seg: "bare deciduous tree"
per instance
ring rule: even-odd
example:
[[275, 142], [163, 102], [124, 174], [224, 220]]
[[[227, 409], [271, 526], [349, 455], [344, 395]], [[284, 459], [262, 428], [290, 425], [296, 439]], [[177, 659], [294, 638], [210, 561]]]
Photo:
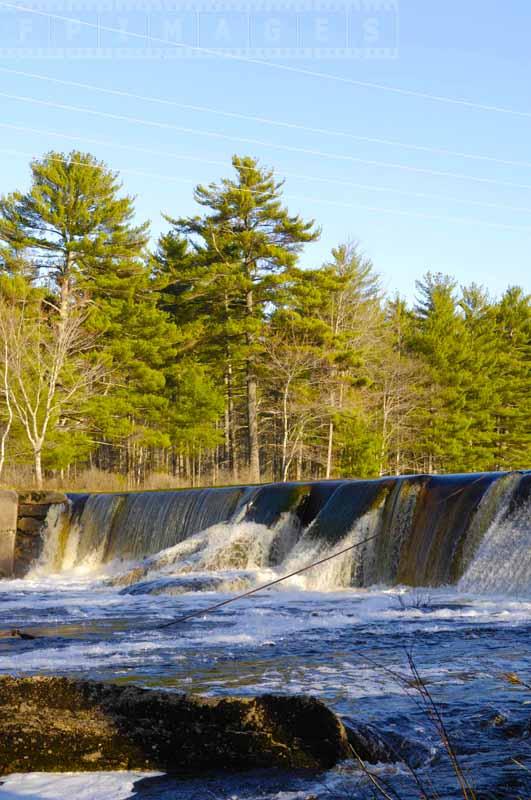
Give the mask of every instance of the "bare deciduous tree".
[[[5, 337], [3, 342], [2, 365], [2, 383], [0, 389], [0, 396], [4, 399], [5, 413], [0, 424], [0, 478], [1, 478], [5, 462], [7, 444], [13, 421], [14, 416], [11, 398], [8, 343]], [[3, 316], [2, 307], [0, 303], [0, 320]], [[2, 330], [0, 322], [0, 330]]]
[[78, 403], [93, 391], [103, 377], [104, 369], [102, 363], [88, 355], [94, 344], [94, 337], [85, 330], [86, 309], [78, 306], [60, 314], [54, 304], [44, 299], [43, 294], [33, 290], [24, 296], [9, 296], [0, 298], [0, 332], [4, 345], [0, 355], [3, 383], [1, 392], [8, 410], [8, 420], [16, 416], [22, 427], [32, 449], [36, 486], [42, 487], [43, 478], [42, 457], [44, 446], [54, 426], [64, 422], [72, 411], [74, 403]]

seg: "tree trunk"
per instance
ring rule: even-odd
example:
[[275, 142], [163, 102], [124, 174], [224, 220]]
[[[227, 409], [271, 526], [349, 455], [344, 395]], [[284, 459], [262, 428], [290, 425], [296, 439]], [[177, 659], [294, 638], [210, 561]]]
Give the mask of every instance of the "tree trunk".
[[302, 474], [303, 452], [303, 447], [302, 436], [299, 444], [296, 465], [297, 463], [296, 470], [296, 480], [301, 482], [302, 478]]
[[11, 398], [9, 382], [9, 350], [7, 340], [4, 344], [4, 387], [3, 385], [4, 400], [8, 414], [0, 439], [0, 478], [2, 474], [5, 461], [7, 443], [14, 417], [13, 410], [11, 403]]
[[225, 418], [226, 436], [226, 448], [227, 464], [231, 475], [234, 480], [237, 480], [237, 464], [235, 438], [234, 409], [233, 380], [233, 372], [232, 359], [229, 349], [226, 355], [227, 360], [225, 380], [226, 381], [227, 403]]
[[283, 482], [287, 482], [289, 468], [288, 455], [289, 430], [288, 425], [288, 396], [289, 388], [286, 386], [283, 393], [283, 401], [282, 426], [283, 430], [282, 443], [282, 450], [281, 473]]
[[4, 466], [5, 460], [7, 442], [11, 426], [12, 416], [6, 424], [0, 436], [0, 479], [2, 474]]
[[[248, 433], [249, 483], [260, 483], [260, 478], [259, 442], [258, 425], [257, 384], [254, 367], [254, 359], [252, 353], [247, 360], [247, 404], [248, 426]], [[253, 294], [251, 290], [247, 295], [246, 300], [249, 317], [253, 316]], [[252, 337], [247, 333], [247, 342], [248, 346], [252, 346]]]
[[34, 451], [34, 458], [35, 480], [37, 489], [42, 489], [43, 484], [42, 463], [42, 454], [40, 449]]
[[260, 483], [260, 478], [259, 446], [258, 431], [257, 398], [257, 382], [254, 376], [251, 362], [248, 362], [247, 387], [248, 434], [249, 470], [249, 483]]
[[328, 440], [327, 454], [326, 475], [326, 479], [331, 478], [332, 470], [333, 448], [334, 422], [331, 418], [329, 423]]
[[380, 453], [379, 474], [380, 478], [384, 475], [386, 458], [387, 448], [388, 418], [387, 396], [384, 391], [382, 414], [382, 427], [381, 438]]

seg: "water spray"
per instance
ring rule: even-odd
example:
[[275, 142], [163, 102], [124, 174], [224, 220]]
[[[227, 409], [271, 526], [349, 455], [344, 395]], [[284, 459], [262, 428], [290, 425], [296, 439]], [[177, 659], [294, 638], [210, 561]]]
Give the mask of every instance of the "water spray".
[[309, 570], [357, 548], [377, 538], [379, 534], [375, 534], [354, 544], [285, 575], [270, 582], [261, 585], [253, 589], [210, 606], [205, 609], [195, 611], [180, 617], [176, 618], [156, 627], [156, 629], [162, 629], [186, 622], [193, 618], [204, 615], [230, 604], [244, 599], [271, 587], [281, 583], [286, 580]]

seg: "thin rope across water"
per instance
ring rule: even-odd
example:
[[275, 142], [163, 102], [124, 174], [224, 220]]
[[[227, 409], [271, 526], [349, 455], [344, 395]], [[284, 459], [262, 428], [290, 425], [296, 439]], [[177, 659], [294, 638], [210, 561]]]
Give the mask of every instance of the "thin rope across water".
[[211, 605], [205, 609], [197, 610], [183, 616], [176, 618], [156, 627], [156, 629], [162, 629], [170, 627], [174, 625], [181, 624], [193, 618], [205, 615], [220, 608], [248, 597], [273, 586], [313, 568], [321, 565], [337, 557], [355, 549], [377, 538], [378, 534], [375, 534], [337, 552], [309, 564], [272, 581], [261, 585], [244, 593], [240, 594], [218, 603]]

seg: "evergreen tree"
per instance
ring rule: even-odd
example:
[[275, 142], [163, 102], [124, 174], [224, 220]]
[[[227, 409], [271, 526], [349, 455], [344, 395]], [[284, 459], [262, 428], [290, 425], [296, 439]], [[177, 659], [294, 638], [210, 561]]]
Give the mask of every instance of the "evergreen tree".
[[[95, 335], [95, 359], [106, 364], [108, 376], [106, 388], [90, 401], [86, 409], [97, 442], [124, 440], [127, 459], [120, 458], [121, 466], [130, 472], [139, 449], [151, 443], [167, 443], [161, 432], [160, 417], [164, 405], [165, 367], [175, 332], [165, 313], [157, 308], [157, 299], [150, 286], [150, 274], [144, 260], [144, 249], [147, 242], [147, 224], [133, 225], [134, 209], [132, 198], [121, 194], [117, 175], [90, 155], [73, 151], [69, 154], [50, 153], [32, 163], [32, 185], [27, 193], [16, 192], [0, 200], [0, 240], [8, 251], [31, 265], [34, 277], [50, 286], [62, 326], [68, 326], [69, 320], [81, 305], [89, 310], [85, 327]], [[67, 453], [57, 450], [53, 463], [63, 463]], [[4, 259], [8, 267], [14, 261]]]
[[298, 216], [292, 216], [281, 204], [282, 182], [275, 179], [272, 171], [262, 168], [254, 158], [233, 156], [232, 163], [237, 175], [234, 179], [224, 178], [220, 184], [211, 183], [208, 187], [198, 186], [194, 193], [194, 200], [206, 210], [205, 215], [171, 220], [175, 233], [186, 236], [196, 252], [196, 267], [192, 289], [192, 297], [202, 296], [203, 302], [216, 307], [224, 320], [227, 333], [226, 345], [226, 380], [230, 380], [229, 372], [244, 364], [247, 423], [248, 476], [251, 483], [260, 481], [257, 364], [261, 351], [260, 339], [267, 306], [272, 301], [279, 276], [294, 265], [303, 244], [314, 240], [319, 236], [313, 221], [305, 222]]
[[380, 433], [381, 448], [379, 470], [380, 474], [400, 474], [418, 471], [418, 452], [416, 444], [418, 430], [415, 419], [418, 410], [424, 403], [426, 387], [423, 365], [410, 346], [415, 318], [404, 300], [397, 296], [386, 303], [384, 321], [379, 338], [379, 347], [376, 354], [376, 376], [373, 389], [377, 396], [376, 416]]
[[446, 470], [450, 472], [461, 459], [470, 424], [466, 414], [466, 395], [470, 354], [467, 346], [465, 324], [459, 309], [455, 282], [449, 276], [427, 273], [423, 280], [417, 281], [418, 299], [415, 309], [416, 327], [412, 341], [413, 348], [424, 360], [428, 385], [423, 408], [419, 409], [418, 421], [420, 427], [419, 448], [424, 458], [424, 469], [430, 473]]
[[148, 226], [135, 223], [133, 199], [123, 193], [118, 175], [88, 153], [49, 153], [31, 163], [31, 188], [0, 199], [0, 470], [12, 482], [18, 469], [31, 465], [39, 483], [45, 470], [62, 477], [87, 467], [124, 474], [130, 487], [145, 485], [155, 473], [162, 473], [161, 485], [269, 479], [370, 476], [409, 472], [471, 471], [527, 468], [531, 454], [530, 297], [514, 286], [497, 301], [476, 285], [458, 288], [452, 277], [428, 274], [418, 284], [418, 303], [411, 309], [401, 298], [384, 299], [372, 263], [352, 244], [340, 244], [321, 268], [301, 269], [297, 260], [304, 245], [318, 238], [315, 225], [289, 213], [282, 203], [282, 183], [252, 158], [233, 157], [234, 176], [194, 190], [201, 214], [174, 219], [151, 256], [147, 251]]
[[[316, 447], [321, 450], [325, 477], [331, 477], [332, 473], [343, 474], [352, 467], [352, 457], [346, 453], [359, 453], [359, 432], [363, 430], [363, 438], [372, 453], [377, 446], [372, 440], [377, 436], [368, 412], [366, 390], [373, 380], [373, 364], [382, 322], [379, 281], [371, 262], [362, 255], [355, 244], [347, 243], [333, 249], [331, 260], [319, 269], [306, 271], [294, 270], [286, 291], [286, 303], [294, 309], [302, 319], [317, 322], [327, 330], [321, 334], [321, 367], [314, 381], [320, 388], [319, 406], [326, 417], [325, 432], [320, 427], [313, 436]], [[338, 460], [334, 470], [334, 451]], [[364, 460], [360, 455], [358, 465]], [[344, 465], [341, 457], [345, 453]]]
[[487, 471], [495, 468], [495, 412], [499, 402], [500, 380], [498, 340], [492, 304], [488, 295], [481, 287], [473, 284], [462, 289], [462, 296], [459, 304], [463, 314], [468, 354], [468, 384], [465, 400], [465, 411], [469, 425], [467, 438], [464, 444], [462, 456], [454, 468], [460, 471]]
[[0, 200], [0, 242], [18, 256], [24, 253], [39, 277], [58, 289], [60, 297], [60, 313], [64, 316], [74, 293], [91, 296], [95, 286], [106, 287], [110, 280], [125, 282], [137, 273], [140, 264], [139, 257], [147, 242], [147, 223], [137, 227], [132, 224], [134, 213], [133, 198], [120, 195], [121, 187], [117, 175], [89, 154], [73, 151], [69, 154], [51, 152], [31, 163], [32, 183], [28, 193], [15, 192]]
[[498, 401], [495, 411], [496, 444], [495, 457], [495, 465], [497, 469], [528, 469], [531, 459], [531, 296], [525, 294], [520, 287], [510, 287], [494, 309], [496, 328], [495, 346], [498, 354], [497, 365]]

